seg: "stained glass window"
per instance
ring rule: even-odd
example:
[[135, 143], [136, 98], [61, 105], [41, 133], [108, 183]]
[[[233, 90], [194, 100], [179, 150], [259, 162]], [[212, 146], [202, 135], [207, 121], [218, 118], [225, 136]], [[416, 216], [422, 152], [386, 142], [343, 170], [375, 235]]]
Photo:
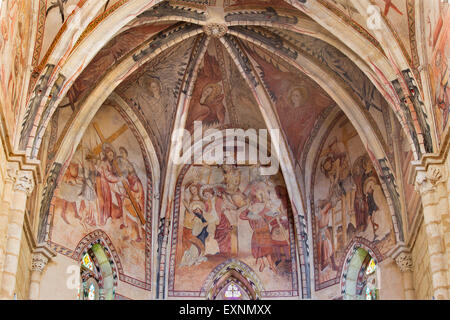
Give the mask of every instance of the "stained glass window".
[[93, 283], [91, 283], [89, 287], [88, 296], [88, 300], [95, 300], [95, 287]]
[[366, 289], [366, 300], [377, 300], [376, 289], [372, 289], [368, 287]]
[[242, 294], [238, 286], [233, 283], [231, 283], [228, 287], [225, 293], [225, 297], [228, 299], [240, 299], [242, 296]]
[[368, 275], [373, 274], [376, 270], [377, 265], [374, 259], [372, 258], [370, 261], [368, 266], [366, 270], [366, 274]]
[[94, 271], [93, 263], [91, 258], [88, 253], [86, 253], [83, 258], [82, 263], [83, 266], [92, 271]]

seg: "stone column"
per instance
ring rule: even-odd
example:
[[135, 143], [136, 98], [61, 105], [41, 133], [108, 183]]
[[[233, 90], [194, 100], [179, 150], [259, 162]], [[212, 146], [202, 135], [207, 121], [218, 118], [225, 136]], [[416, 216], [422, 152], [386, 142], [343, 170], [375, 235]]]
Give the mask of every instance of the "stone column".
[[52, 252], [45, 246], [40, 246], [35, 249], [32, 256], [32, 267], [30, 284], [29, 291], [29, 300], [38, 300], [40, 296], [40, 284], [42, 275], [44, 270], [48, 263], [56, 254]]
[[8, 163], [6, 167], [6, 172], [3, 191], [0, 202], [0, 287], [1, 283], [4, 266], [6, 247], [7, 238], [8, 224], [9, 211], [11, 203], [14, 184], [16, 182], [18, 163]]
[[420, 192], [422, 200], [425, 228], [428, 240], [428, 249], [430, 257], [430, 267], [432, 279], [433, 293], [434, 298], [440, 300], [445, 299], [449, 299], [448, 288], [447, 263], [445, 246], [444, 245], [444, 233], [442, 229], [442, 215], [448, 213], [441, 210], [448, 210], [448, 200], [446, 206], [441, 199], [449, 197], [445, 187], [446, 177], [446, 172], [444, 167], [439, 165], [430, 165], [427, 169], [421, 168], [417, 168], [416, 183], [416, 189]]
[[13, 299], [16, 282], [16, 277], [23, 230], [24, 217], [27, 199], [34, 187], [32, 171], [19, 171], [14, 186], [8, 220], [8, 226], [6, 246], [6, 252], [4, 262], [4, 268], [2, 278], [0, 294], [0, 299]]
[[403, 281], [403, 285], [405, 297], [406, 300], [415, 300], [416, 298], [414, 286], [413, 275], [413, 268], [412, 257], [409, 252], [401, 252], [395, 259], [396, 262], [399, 268], [402, 273]]

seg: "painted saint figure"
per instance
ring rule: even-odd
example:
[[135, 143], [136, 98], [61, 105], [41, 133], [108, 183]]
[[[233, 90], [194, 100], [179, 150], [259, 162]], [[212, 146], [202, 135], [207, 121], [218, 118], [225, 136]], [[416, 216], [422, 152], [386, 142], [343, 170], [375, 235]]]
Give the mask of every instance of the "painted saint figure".
[[390, 212], [388, 204], [381, 187], [376, 177], [370, 177], [365, 183], [364, 188], [364, 192], [367, 196], [368, 208], [368, 212], [370, 220], [373, 226], [373, 230], [374, 236], [373, 241], [379, 241], [384, 239], [391, 232], [392, 226], [392, 217], [390, 216]]
[[82, 181], [80, 164], [71, 161], [64, 175], [63, 180], [59, 188], [59, 197], [63, 202], [61, 216], [64, 222], [70, 225], [70, 223], [67, 219], [66, 213], [69, 205], [71, 206], [77, 219], [81, 220], [81, 216], [79, 214], [79, 197], [82, 187]]
[[323, 271], [327, 266], [331, 266], [332, 270], [337, 270], [337, 268], [334, 257], [333, 242], [332, 233], [330, 223], [331, 216], [332, 212], [331, 210], [332, 206], [331, 202], [322, 199], [319, 203], [319, 217], [318, 221], [319, 237], [319, 258], [320, 270]]
[[116, 170], [114, 163], [116, 156], [115, 152], [111, 146], [107, 144], [103, 144], [103, 159], [97, 167], [97, 193], [99, 204], [99, 222], [100, 226], [104, 226], [107, 222], [109, 218], [117, 218], [122, 216], [122, 200], [123, 190], [122, 181]]
[[217, 225], [219, 223], [219, 219], [217, 213], [215, 209], [215, 203], [216, 201], [214, 188], [204, 185], [200, 190], [200, 195], [204, 202], [206, 210], [204, 216], [208, 224], [207, 229], [208, 235], [205, 241], [205, 255], [214, 255], [221, 252], [217, 240], [214, 238]]
[[144, 188], [141, 181], [137, 175], [134, 167], [128, 159], [128, 151], [123, 147], [119, 148], [120, 155], [118, 158], [119, 167], [121, 171], [126, 177], [126, 182], [129, 188], [129, 195], [126, 191], [124, 195], [123, 204], [123, 221], [120, 227], [121, 229], [128, 228], [128, 222], [130, 222], [136, 234], [135, 242], [142, 242], [143, 240], [141, 228], [145, 227], [139, 216], [138, 209], [141, 213], [145, 212], [145, 199]]
[[255, 259], [256, 266], [260, 262], [259, 272], [263, 272], [266, 266], [265, 261], [266, 260], [271, 270], [276, 273], [276, 268], [272, 258], [273, 251], [272, 242], [272, 238], [268, 221], [270, 219], [267, 215], [270, 211], [266, 204], [265, 194], [264, 190], [256, 186], [250, 193], [250, 205], [247, 210], [246, 210], [240, 214], [240, 219], [248, 221], [253, 231], [251, 242], [251, 248], [252, 254]]
[[187, 184], [186, 188], [190, 194], [189, 201], [184, 200], [183, 204], [186, 210], [183, 226], [182, 247], [183, 251], [183, 255], [180, 266], [190, 266], [198, 264], [207, 260], [205, 256], [205, 243], [208, 236], [208, 223], [203, 215], [206, 210], [205, 205], [201, 199], [199, 193], [200, 186], [194, 182]]

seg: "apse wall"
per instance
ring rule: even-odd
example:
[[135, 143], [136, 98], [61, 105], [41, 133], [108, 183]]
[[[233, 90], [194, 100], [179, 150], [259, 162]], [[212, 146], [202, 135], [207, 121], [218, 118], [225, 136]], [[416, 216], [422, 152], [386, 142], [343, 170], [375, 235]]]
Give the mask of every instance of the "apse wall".
[[72, 156], [64, 163], [50, 207], [48, 219], [46, 242], [59, 255], [50, 265], [45, 275], [53, 279], [42, 283], [41, 298], [56, 298], [54, 287], [57, 282], [62, 291], [61, 297], [76, 299], [78, 290], [73, 288], [74, 270], [78, 270], [78, 277], [83, 256], [93, 244], [98, 243], [103, 247], [114, 270], [116, 298], [127, 299], [151, 299], [154, 280], [152, 274], [154, 259], [152, 223], [154, 212], [152, 169], [146, 145], [137, 128], [120, 107], [105, 104], [100, 109], [84, 133], [83, 137], [77, 146], [72, 146]]
[[382, 182], [374, 165], [374, 159], [370, 157], [350, 121], [344, 116], [338, 115], [321, 139], [320, 145], [315, 154], [311, 169], [312, 175], [310, 195], [311, 210], [310, 221], [312, 249], [312, 275], [314, 290], [313, 297], [320, 299], [341, 299], [344, 293], [349, 261], [354, 253], [355, 248], [365, 248], [378, 263], [378, 287], [381, 299], [400, 299], [404, 298], [402, 282], [397, 279], [402, 274], [389, 254], [398, 242], [394, 227], [392, 211], [386, 197]]
[[[169, 299], [191, 298], [200, 299], [208, 297], [228, 268], [242, 274], [254, 286], [251, 290], [263, 299], [280, 298], [297, 298], [301, 296], [301, 286], [299, 278], [298, 249], [294, 234], [294, 225], [289, 196], [281, 173], [271, 176], [261, 176], [258, 167], [249, 165], [187, 166], [182, 169], [177, 181], [170, 240], [170, 251], [167, 282]], [[201, 232], [195, 231], [195, 212], [202, 213], [205, 223]], [[191, 235], [204, 233], [205, 237], [200, 241]]]

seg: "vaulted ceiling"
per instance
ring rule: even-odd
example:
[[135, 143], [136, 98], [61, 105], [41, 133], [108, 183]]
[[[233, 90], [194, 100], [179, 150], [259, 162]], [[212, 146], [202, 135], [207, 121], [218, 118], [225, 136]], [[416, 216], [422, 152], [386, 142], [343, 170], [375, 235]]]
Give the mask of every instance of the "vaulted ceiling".
[[439, 143], [433, 115], [423, 104], [431, 105], [429, 95], [424, 94], [419, 68], [421, 53], [417, 44], [417, 25], [415, 1], [403, 0], [384, 1], [378, 0], [212, 0], [208, 1], [90, 0], [41, 1], [37, 13], [33, 51], [30, 61], [34, 71], [29, 78], [28, 93], [16, 115], [17, 126], [13, 133], [13, 144], [31, 159], [40, 159], [45, 165], [48, 182], [44, 197], [50, 196], [55, 184], [54, 168], [69, 162], [89, 125], [101, 106], [112, 105], [127, 111], [153, 146], [151, 164], [157, 172], [157, 193], [162, 195], [161, 216], [170, 209], [179, 167], [169, 162], [174, 149], [173, 132], [178, 129], [192, 130], [194, 121], [201, 120], [207, 128], [280, 129], [281, 139], [276, 151], [286, 183], [301, 235], [305, 235], [307, 208], [314, 160], [321, 149], [327, 129], [344, 115], [356, 131], [380, 176], [395, 169], [392, 133], [396, 127], [401, 128], [414, 159], [433, 151]]
[[[69, 146], [76, 144], [85, 128], [105, 100], [119, 100], [132, 108], [150, 135], [161, 169], [165, 172], [170, 150], [171, 133], [176, 128], [192, 129], [194, 119], [215, 127], [252, 128], [280, 128], [284, 136], [280, 156], [290, 160], [289, 170], [295, 171], [301, 190], [304, 183], [305, 162], [316, 134], [334, 108], [341, 108], [354, 125], [366, 146], [380, 159], [390, 155], [386, 120], [389, 108], [394, 111], [418, 156], [432, 145], [426, 138], [419, 140], [423, 126], [410, 124], [411, 113], [405, 112], [392, 81], [396, 81], [399, 72], [392, 63], [397, 58], [399, 69], [408, 69], [412, 54], [404, 50], [390, 52], [391, 48], [405, 48], [404, 42], [409, 42], [403, 27], [392, 33], [399, 42], [384, 45], [376, 39], [376, 34], [359, 26], [354, 22], [362, 19], [358, 9], [348, 1], [150, 1], [86, 1], [81, 3], [69, 1], [47, 5], [34, 55], [35, 71], [31, 81], [29, 102], [20, 134], [20, 145], [33, 157], [37, 156], [42, 138], [55, 111], [65, 115], [49, 160], [64, 162], [71, 153]], [[384, 22], [399, 18], [384, 14]], [[399, 92], [407, 85], [402, 78]], [[211, 92], [208, 98], [203, 97], [206, 88]], [[338, 22], [332, 29], [327, 26], [333, 21]], [[154, 103], [147, 104], [149, 96]]]

